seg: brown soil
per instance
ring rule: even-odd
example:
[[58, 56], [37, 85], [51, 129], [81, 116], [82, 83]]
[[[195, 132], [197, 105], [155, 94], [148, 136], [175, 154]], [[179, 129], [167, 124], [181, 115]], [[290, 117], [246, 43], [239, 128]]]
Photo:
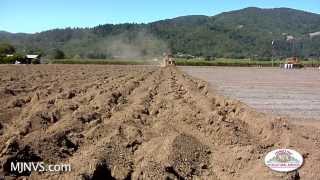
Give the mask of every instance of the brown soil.
[[287, 70], [278, 68], [234, 67], [179, 67], [184, 71], [193, 76], [207, 81], [216, 91], [222, 95], [240, 100], [241, 101], [256, 109], [260, 112], [266, 112], [267, 114], [284, 115], [301, 120], [319, 119], [320, 115], [320, 72], [318, 68], [308, 68]]
[[[69, 173], [39, 173], [23, 174], [29, 179], [102, 179], [172, 179], [320, 179], [320, 130], [311, 126], [290, 123], [287, 119], [271, 117], [255, 111], [241, 102], [224, 98], [209, 90], [206, 82], [190, 77], [173, 67], [163, 68], [148, 66], [107, 66], [85, 65], [26, 65], [13, 66], [5, 65], [0, 67], [0, 176], [10, 177], [8, 165], [12, 161], [41, 161], [51, 164], [71, 163], [73, 170]], [[305, 162], [302, 168], [295, 172], [287, 173], [279, 173], [269, 170], [264, 164], [264, 155], [277, 148], [287, 148], [294, 149], [303, 154]]]

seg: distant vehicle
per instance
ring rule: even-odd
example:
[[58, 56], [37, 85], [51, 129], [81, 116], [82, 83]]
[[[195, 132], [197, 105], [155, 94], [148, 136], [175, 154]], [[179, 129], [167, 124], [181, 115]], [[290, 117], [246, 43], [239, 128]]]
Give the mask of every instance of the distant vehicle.
[[290, 59], [289, 57], [283, 65], [282, 68], [287, 69], [294, 69], [303, 68], [303, 66], [297, 57], [291, 57]]
[[163, 62], [161, 65], [162, 67], [171, 66], [175, 66], [176, 65], [175, 60], [174, 60], [172, 55], [170, 54], [165, 53], [164, 55]]
[[15, 61], [15, 64], [21, 64], [21, 62], [19, 61]]

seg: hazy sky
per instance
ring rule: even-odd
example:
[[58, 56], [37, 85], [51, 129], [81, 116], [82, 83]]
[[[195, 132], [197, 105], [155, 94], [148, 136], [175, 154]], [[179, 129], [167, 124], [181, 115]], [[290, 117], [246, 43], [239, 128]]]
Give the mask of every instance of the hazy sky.
[[0, 0], [0, 30], [12, 32], [25, 32], [32, 33], [55, 28], [74, 27], [92, 27], [99, 24], [112, 23], [139, 22], [150, 22], [163, 19], [186, 15], [207, 15], [211, 16], [222, 12], [239, 9], [251, 6], [265, 8], [288, 7], [312, 12], [320, 14], [320, 4], [319, 0], [174, 0], [160, 0], [156, 1], [148, 0], [84, 0]]

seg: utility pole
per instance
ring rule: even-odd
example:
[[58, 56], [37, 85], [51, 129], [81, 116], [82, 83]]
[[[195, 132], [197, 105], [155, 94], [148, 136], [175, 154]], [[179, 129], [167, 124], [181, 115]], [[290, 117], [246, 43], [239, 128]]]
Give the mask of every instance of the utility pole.
[[272, 60], [272, 67], [274, 67], [274, 47], [275, 41], [273, 39], [272, 44], [272, 50], [271, 54], [272, 52], [272, 58], [271, 56]]
[[320, 53], [318, 53], [318, 65], [320, 69]]

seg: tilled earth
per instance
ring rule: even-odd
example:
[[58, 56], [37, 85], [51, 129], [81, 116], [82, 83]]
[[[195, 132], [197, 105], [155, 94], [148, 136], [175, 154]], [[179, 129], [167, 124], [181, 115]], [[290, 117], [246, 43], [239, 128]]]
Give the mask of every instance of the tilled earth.
[[320, 119], [320, 72], [318, 68], [289, 69], [274, 68], [238, 67], [181, 67], [181, 70], [192, 76], [205, 80], [219, 93], [225, 96], [237, 99], [262, 112], [270, 114], [271, 113], [283, 116], [288, 116], [292, 119], [307, 120], [309, 121], [313, 119], [315, 120]]
[[[151, 66], [114, 66], [92, 65], [0, 65], [0, 178], [13, 179], [19, 178], [38, 179], [201, 179], [320, 179], [320, 130], [314, 127], [292, 124], [287, 119], [270, 116], [256, 112], [241, 102], [224, 98], [209, 90], [206, 82], [191, 77], [181, 72], [174, 67], [162, 68]], [[269, 170], [264, 164], [264, 155], [277, 148], [288, 148], [296, 150], [302, 154], [305, 162], [300, 170], [288, 173], [279, 173]], [[72, 172], [48, 173], [33, 172], [20, 174], [9, 170], [12, 161], [39, 161], [48, 164], [71, 164]]]

